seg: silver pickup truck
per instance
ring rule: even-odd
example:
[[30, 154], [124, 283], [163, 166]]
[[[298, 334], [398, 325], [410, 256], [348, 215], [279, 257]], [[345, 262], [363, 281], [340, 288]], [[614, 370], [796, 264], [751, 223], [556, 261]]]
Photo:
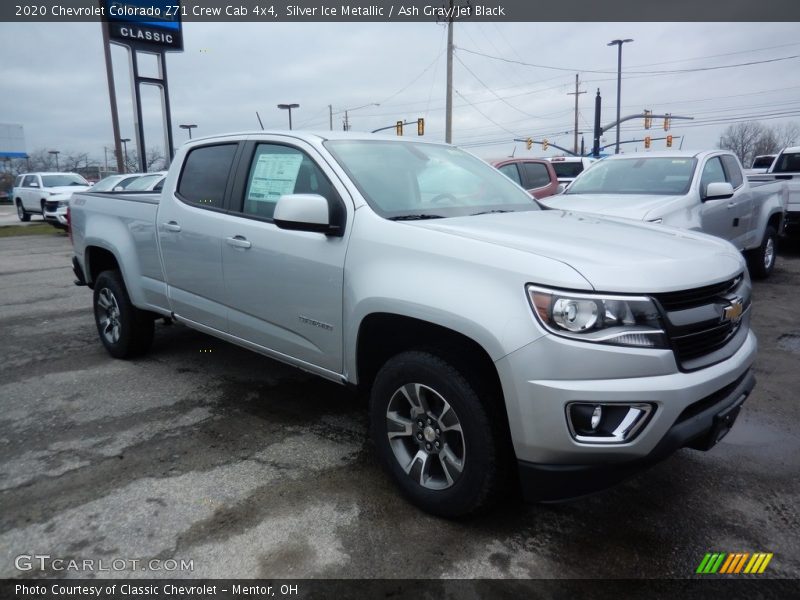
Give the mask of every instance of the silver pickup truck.
[[780, 182], [748, 182], [735, 155], [725, 150], [699, 152], [636, 153], [611, 156], [597, 163], [578, 177], [564, 194], [543, 199], [542, 203], [550, 208], [629, 218], [708, 233], [728, 240], [746, 254], [752, 277], [765, 278], [773, 271], [776, 257], [776, 240], [783, 230], [788, 198], [787, 186]]
[[788, 195], [785, 232], [789, 236], [800, 237], [800, 146], [787, 147], [781, 151], [764, 174], [749, 175], [750, 185], [762, 185], [766, 182], [775, 181], [785, 181]]
[[752, 370], [757, 344], [750, 327], [751, 285], [742, 255], [729, 242], [699, 233], [539, 208], [522, 188], [476, 157], [448, 145], [344, 133], [257, 132], [193, 140], [179, 149], [161, 193], [77, 193], [69, 206], [76, 278], [94, 290], [94, 312], [99, 338], [113, 357], [126, 358], [145, 352], [153, 341], [155, 319], [168, 318], [368, 394], [371, 435], [379, 458], [407, 498], [429, 512], [452, 517], [484, 509], [519, 484], [527, 500], [563, 499], [592, 492], [686, 447], [708, 450], [727, 433], [755, 382]]

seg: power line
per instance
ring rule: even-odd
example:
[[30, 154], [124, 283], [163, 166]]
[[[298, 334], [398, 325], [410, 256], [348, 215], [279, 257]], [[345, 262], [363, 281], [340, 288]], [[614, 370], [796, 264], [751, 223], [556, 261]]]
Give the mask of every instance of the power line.
[[532, 118], [540, 118], [516, 107], [500, 96], [480, 79], [460, 58], [456, 53], [455, 57], [458, 61], [480, 84], [500, 101], [507, 105], [518, 112]]
[[[708, 67], [699, 67], [688, 69], [665, 70], [653, 71], [633, 71], [626, 68], [626, 74], [643, 75], [661, 75], [666, 74], [699, 72], [732, 68], [777, 62], [800, 58], [800, 54], [791, 56], [781, 57], [756, 61], [752, 61], [730, 65], [724, 65]], [[612, 74], [616, 71], [569, 68], [529, 63], [521, 61], [494, 56], [464, 48], [459, 46], [457, 50], [495, 60], [531, 67], [538, 68], [561, 71], [590, 73], [601, 74]]]

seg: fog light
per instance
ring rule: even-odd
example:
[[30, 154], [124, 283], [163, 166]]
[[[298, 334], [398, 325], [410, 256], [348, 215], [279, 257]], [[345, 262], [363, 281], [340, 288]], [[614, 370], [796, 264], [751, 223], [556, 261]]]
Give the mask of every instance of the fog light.
[[566, 412], [567, 422], [570, 433], [575, 440], [582, 443], [625, 443], [634, 439], [646, 424], [655, 410], [654, 405], [647, 403], [623, 404], [593, 404], [576, 402], [568, 404]]
[[596, 430], [602, 418], [602, 406], [598, 404], [595, 408], [592, 414], [590, 425], [592, 430]]

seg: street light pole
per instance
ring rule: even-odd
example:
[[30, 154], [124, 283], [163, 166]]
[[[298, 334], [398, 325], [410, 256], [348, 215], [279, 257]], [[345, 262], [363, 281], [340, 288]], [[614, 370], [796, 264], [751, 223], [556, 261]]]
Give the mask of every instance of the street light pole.
[[123, 144], [124, 148], [124, 157], [125, 161], [124, 170], [126, 174], [128, 171], [128, 163], [127, 144], [130, 140], [130, 138], [121, 138], [120, 141]]
[[289, 130], [292, 130], [292, 115], [291, 113], [292, 109], [299, 108], [300, 104], [292, 103], [290, 104], [279, 104], [276, 106], [280, 109], [288, 110], [289, 124]]
[[56, 171], [60, 170], [59, 167], [58, 154], [61, 152], [56, 150], [52, 150], [47, 153], [54, 155], [55, 156], [56, 166]]
[[620, 127], [621, 105], [620, 96], [621, 98], [621, 77], [622, 55], [622, 45], [625, 43], [633, 42], [633, 39], [617, 39], [608, 43], [607, 46], [612, 46], [616, 45], [618, 48], [618, 62], [617, 85], [617, 112], [616, 137], [615, 154], [619, 154], [620, 148]]
[[195, 124], [181, 124], [178, 126], [182, 129], [184, 129], [188, 130], [189, 138], [191, 141], [192, 137], [192, 129], [197, 127], [197, 125]]

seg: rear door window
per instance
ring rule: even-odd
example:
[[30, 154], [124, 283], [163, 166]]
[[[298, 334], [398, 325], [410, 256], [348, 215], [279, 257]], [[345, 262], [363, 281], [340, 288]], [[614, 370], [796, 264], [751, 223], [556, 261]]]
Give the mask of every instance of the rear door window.
[[229, 176], [238, 145], [231, 143], [197, 147], [189, 152], [185, 161], [178, 186], [177, 195], [186, 202], [196, 204], [201, 207], [222, 209]]
[[544, 187], [550, 184], [550, 177], [547, 169], [545, 165], [540, 163], [525, 162], [520, 164], [524, 175], [526, 189], [530, 189]]

